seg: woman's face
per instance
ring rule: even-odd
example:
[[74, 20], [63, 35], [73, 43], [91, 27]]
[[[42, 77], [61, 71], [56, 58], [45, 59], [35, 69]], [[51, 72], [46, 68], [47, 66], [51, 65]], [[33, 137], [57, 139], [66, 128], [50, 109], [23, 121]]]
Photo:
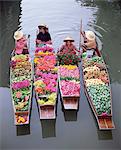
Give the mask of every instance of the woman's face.
[[45, 33], [45, 32], [44, 28], [40, 28], [39, 31], [43, 33]]
[[67, 41], [66, 43], [68, 46], [71, 45], [71, 41]]

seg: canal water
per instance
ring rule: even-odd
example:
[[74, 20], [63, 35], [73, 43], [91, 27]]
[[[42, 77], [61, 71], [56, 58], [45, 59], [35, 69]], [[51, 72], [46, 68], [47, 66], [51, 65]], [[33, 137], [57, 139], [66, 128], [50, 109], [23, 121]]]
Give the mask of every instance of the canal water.
[[[121, 1], [117, 0], [42, 0], [23, 0], [21, 1], [0, 1], [0, 150], [17, 150], [21, 149], [26, 150], [75, 150], [121, 150]], [[107, 65], [109, 71], [111, 82], [113, 105], [113, 118], [115, 123], [116, 129], [112, 131], [99, 131], [94, 117], [84, 93], [82, 81], [81, 82], [81, 95], [79, 105], [79, 111], [76, 113], [72, 112], [64, 112], [62, 108], [59, 96], [58, 95], [57, 116], [56, 121], [41, 121], [40, 122], [36, 103], [33, 92], [31, 119], [30, 126], [20, 127], [14, 126], [13, 113], [9, 84], [9, 67], [10, 53], [14, 47], [13, 32], [20, 28], [26, 34], [31, 34], [30, 44], [31, 58], [34, 54], [35, 44], [34, 45], [37, 27], [41, 23], [47, 24], [53, 40], [55, 50], [56, 52], [63, 42], [63, 39], [68, 35], [72, 36], [75, 40], [75, 43], [78, 48], [79, 44], [79, 38], [80, 22], [81, 18], [83, 23], [83, 30], [92, 30], [96, 33], [98, 44]]]

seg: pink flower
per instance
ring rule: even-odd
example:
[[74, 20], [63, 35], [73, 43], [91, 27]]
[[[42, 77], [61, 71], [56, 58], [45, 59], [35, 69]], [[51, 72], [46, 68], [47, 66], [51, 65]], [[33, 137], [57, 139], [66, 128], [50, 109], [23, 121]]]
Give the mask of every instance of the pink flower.
[[65, 95], [70, 95], [79, 96], [80, 94], [80, 84], [75, 82], [72, 81], [74, 80], [70, 81], [61, 80], [61, 84], [60, 82], [61, 86], [62, 94]]
[[30, 81], [28, 80], [24, 80], [20, 82], [15, 82], [12, 84], [12, 88], [15, 90], [16, 90], [28, 87], [30, 86]]
[[103, 116], [108, 116], [106, 112], [104, 112], [100, 115]]
[[79, 76], [79, 72], [78, 68], [72, 69], [74, 70], [69, 70], [66, 68], [62, 66], [60, 66], [59, 69], [60, 75], [63, 77], [68, 77], [77, 78], [78, 80]]
[[22, 94], [22, 93], [18, 91], [17, 93], [16, 91], [16, 96], [17, 98], [21, 98]]

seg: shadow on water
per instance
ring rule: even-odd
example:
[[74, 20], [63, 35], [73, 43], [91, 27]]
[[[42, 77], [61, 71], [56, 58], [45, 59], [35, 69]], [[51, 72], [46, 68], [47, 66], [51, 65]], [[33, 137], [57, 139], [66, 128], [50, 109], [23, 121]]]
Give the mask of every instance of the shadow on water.
[[30, 133], [30, 125], [24, 125], [20, 126], [16, 126], [16, 135], [18, 136], [25, 135], [29, 135]]
[[45, 138], [52, 137], [56, 137], [56, 120], [41, 120], [42, 133], [42, 137]]
[[100, 140], [112, 140], [113, 139], [112, 132], [111, 130], [106, 131], [108, 130], [100, 131], [102, 130], [97, 130], [98, 138]]
[[64, 110], [63, 108], [63, 110], [65, 121], [77, 121], [77, 111], [73, 110]]
[[65, 110], [63, 104], [60, 92], [60, 89], [59, 92], [58, 96], [61, 103], [61, 109], [63, 113], [65, 121], [77, 121], [77, 114], [78, 110]]

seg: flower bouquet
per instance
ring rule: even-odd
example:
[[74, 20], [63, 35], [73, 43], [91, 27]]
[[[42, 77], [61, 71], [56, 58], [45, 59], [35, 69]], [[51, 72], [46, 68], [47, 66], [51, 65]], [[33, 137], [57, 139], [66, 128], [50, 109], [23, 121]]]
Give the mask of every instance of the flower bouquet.
[[57, 73], [58, 69], [56, 65], [56, 57], [54, 53], [53, 52], [52, 53], [53, 49], [49, 50], [51, 49], [48, 50], [47, 46], [43, 47], [38, 47], [37, 46], [34, 60], [35, 78], [34, 83], [35, 91], [37, 95], [37, 101], [40, 106], [47, 105], [55, 105], [56, 101], [57, 91], [57, 80], [58, 76]]
[[78, 96], [79, 98], [80, 92], [80, 81], [79, 83], [80, 79], [79, 70], [77, 66], [75, 65], [60, 65], [59, 68], [60, 82], [60, 86], [61, 92], [63, 96]]
[[59, 62], [60, 65], [69, 65], [69, 64], [73, 65], [77, 65], [80, 60], [80, 57], [78, 55], [71, 53], [73, 54], [69, 53], [70, 54], [66, 53], [59, 53], [57, 56], [57, 58]]
[[53, 47], [51, 45], [47, 44], [41, 44], [39, 45], [37, 46], [39, 47], [36, 47], [35, 53], [37, 53], [41, 51], [42, 52], [52, 52], [53, 51]]

